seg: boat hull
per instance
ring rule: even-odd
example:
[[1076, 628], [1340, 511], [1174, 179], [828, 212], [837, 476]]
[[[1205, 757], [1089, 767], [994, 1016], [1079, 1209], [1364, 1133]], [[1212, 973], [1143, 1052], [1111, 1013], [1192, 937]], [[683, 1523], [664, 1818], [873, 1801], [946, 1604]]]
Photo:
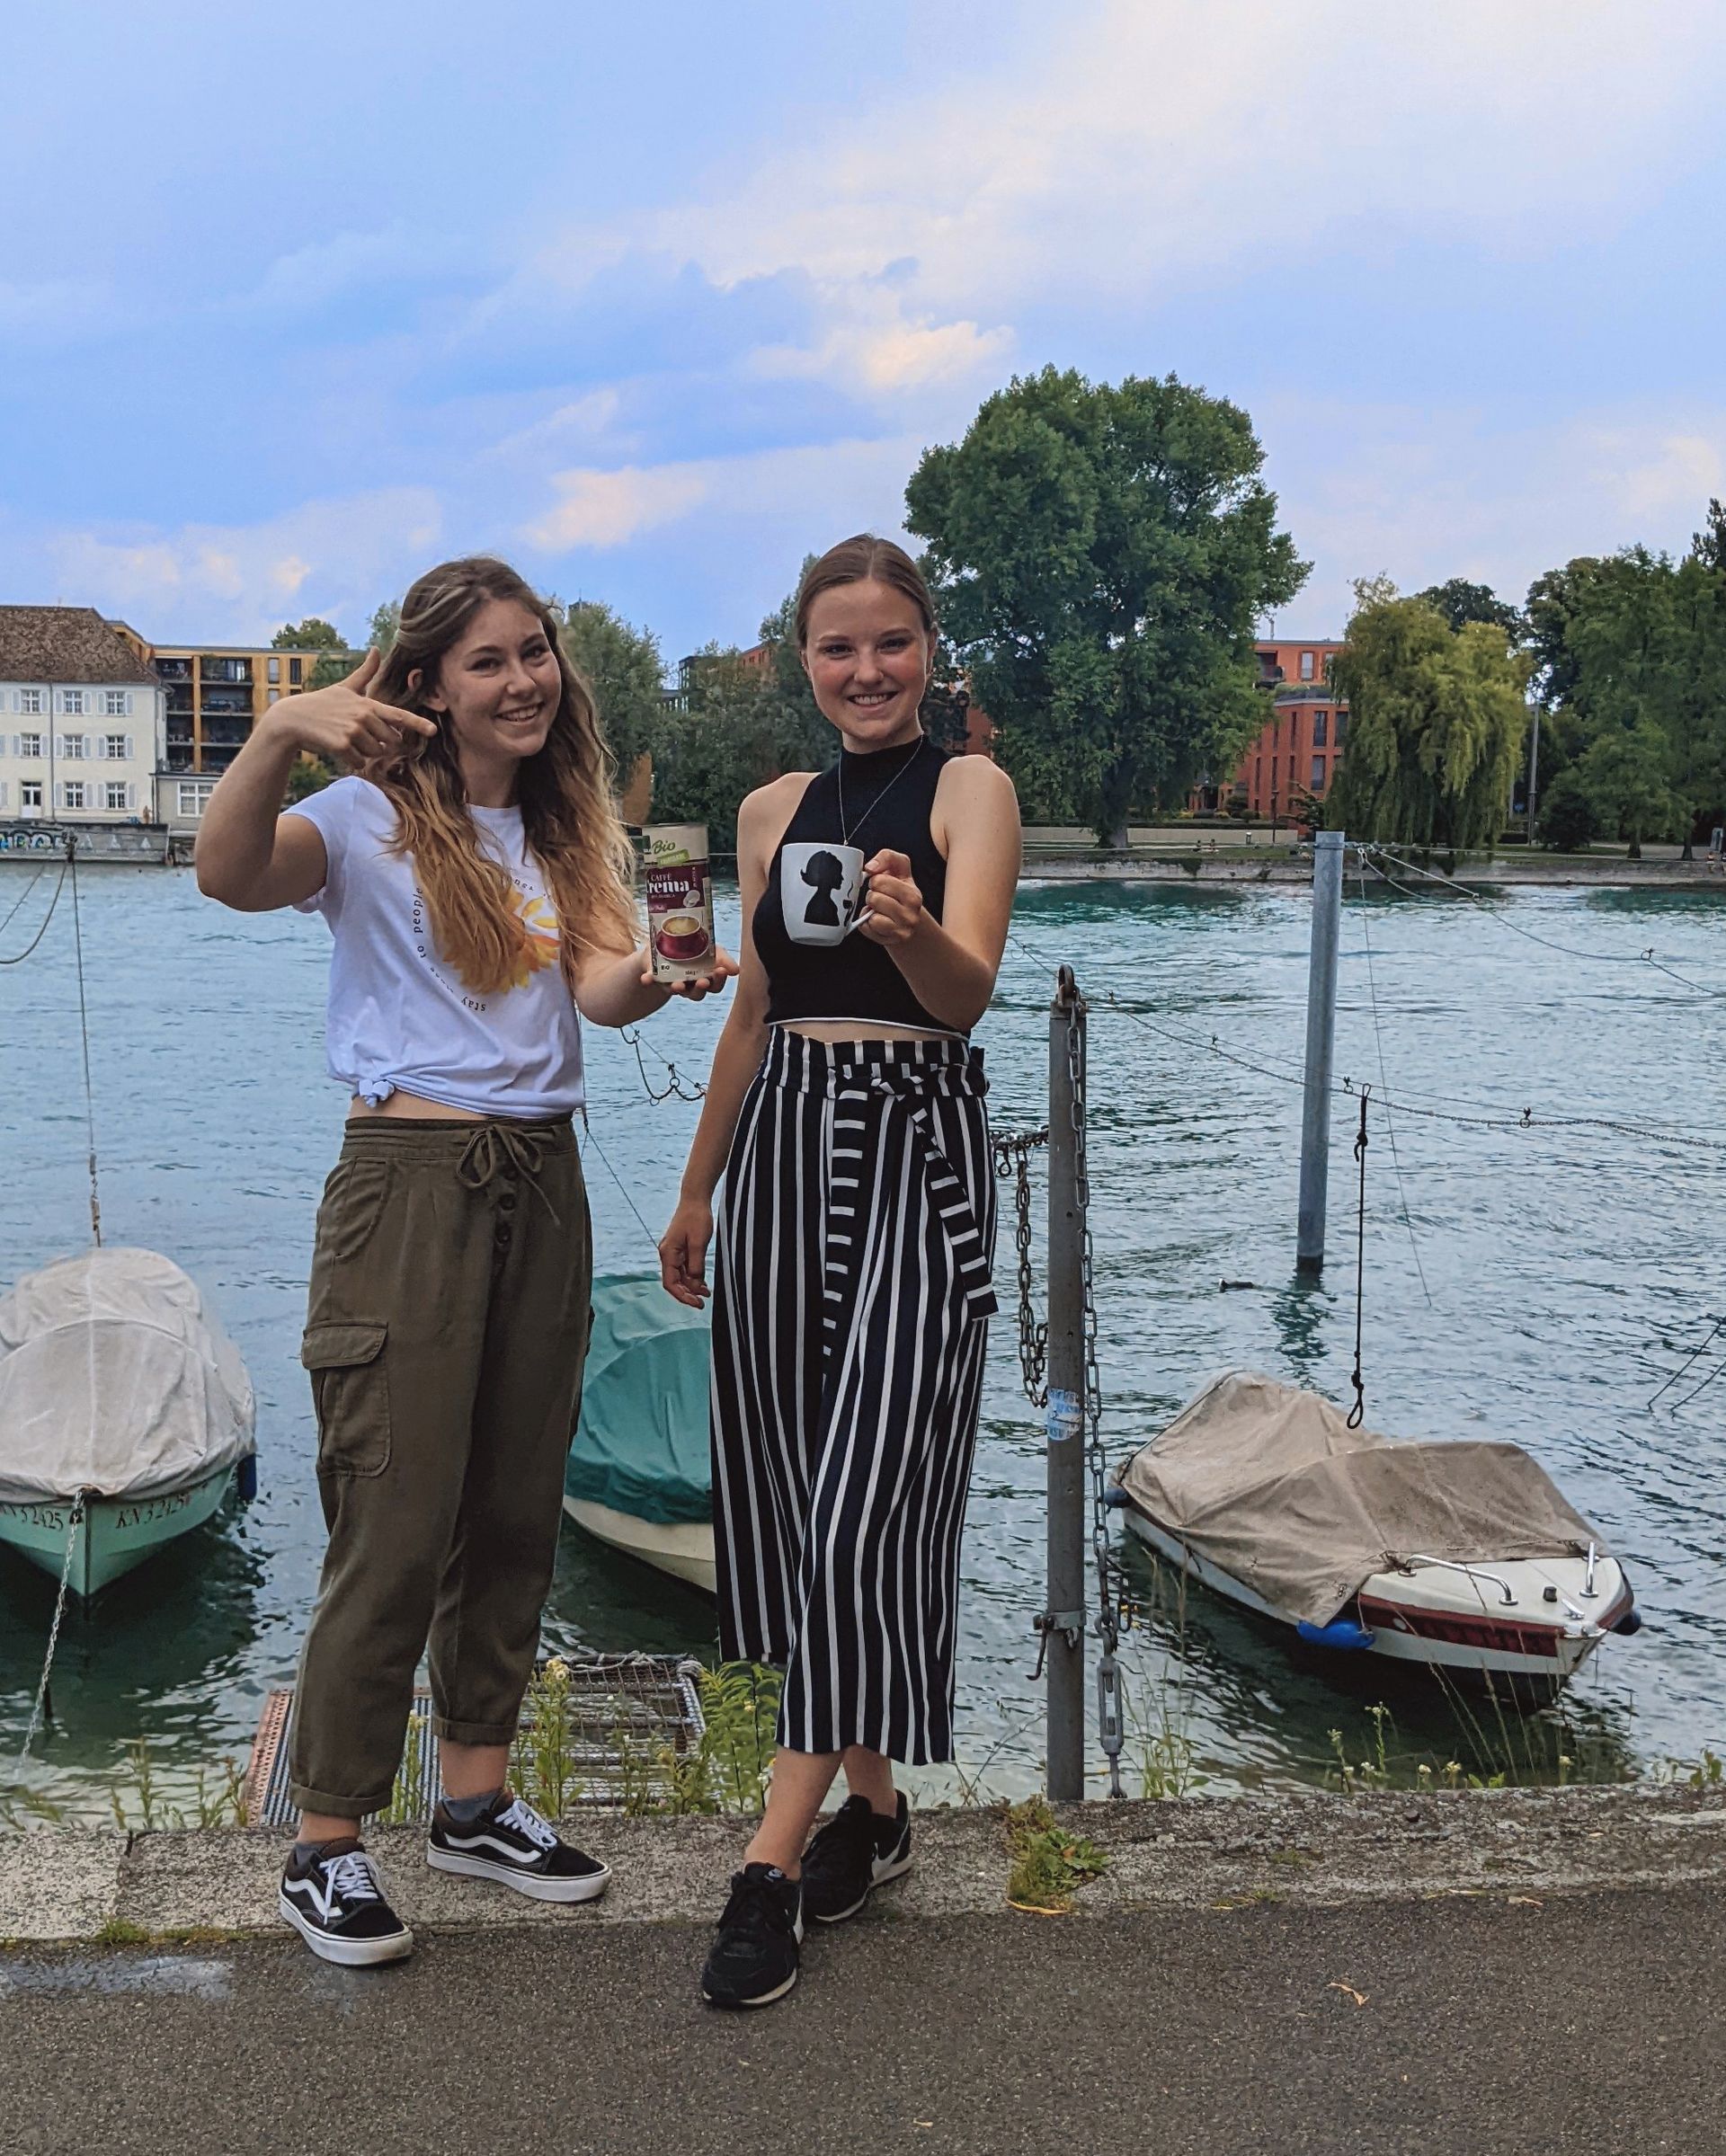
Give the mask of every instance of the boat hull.
[[[1611, 1571], [1606, 1592], [1597, 1597], [1601, 1614], [1584, 1627], [1544, 1621], [1483, 1603], [1473, 1610], [1422, 1600], [1401, 1575], [1378, 1575], [1364, 1587], [1350, 1609], [1372, 1637], [1366, 1648], [1375, 1661], [1441, 1669], [1459, 1678], [1488, 1679], [1500, 1677], [1536, 1691], [1555, 1690], [1566, 1683], [1632, 1605], [1632, 1598], [1615, 1563], [1601, 1560]], [[1125, 1512], [1129, 1530], [1169, 1562], [1211, 1590], [1294, 1632], [1296, 1621], [1236, 1577], [1209, 1562], [1138, 1506], [1128, 1504]]]
[[601, 1541], [716, 1597], [716, 1566], [713, 1529], [709, 1522], [661, 1524], [648, 1522], [594, 1502], [566, 1495], [563, 1499], [565, 1513], [586, 1532]]
[[[219, 1509], [235, 1477], [231, 1463], [172, 1492], [147, 1498], [91, 1498], [74, 1544], [68, 1584], [71, 1592], [86, 1600], [206, 1522]], [[70, 1498], [28, 1503], [0, 1503], [0, 1539], [58, 1583], [65, 1562], [73, 1512]]]

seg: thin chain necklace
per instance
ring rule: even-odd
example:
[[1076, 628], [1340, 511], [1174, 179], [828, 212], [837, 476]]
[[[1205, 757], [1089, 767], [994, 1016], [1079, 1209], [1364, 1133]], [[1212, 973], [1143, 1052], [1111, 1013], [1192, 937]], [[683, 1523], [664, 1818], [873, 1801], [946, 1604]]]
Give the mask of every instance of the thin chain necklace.
[[[916, 745], [901, 767], [858, 816], [856, 828], [860, 828], [916, 760], [928, 736], [920, 732]], [[836, 775], [839, 814], [841, 830], [841, 842], [849, 846], [852, 841], [852, 827], [848, 823], [844, 800], [844, 772], [845, 751], [841, 750]]]

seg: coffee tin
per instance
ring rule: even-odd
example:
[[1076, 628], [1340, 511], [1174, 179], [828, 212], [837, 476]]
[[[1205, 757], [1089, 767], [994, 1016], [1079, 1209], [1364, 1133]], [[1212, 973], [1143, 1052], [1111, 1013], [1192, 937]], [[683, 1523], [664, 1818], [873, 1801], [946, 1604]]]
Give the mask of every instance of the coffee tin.
[[712, 972], [715, 954], [707, 830], [704, 824], [644, 827], [644, 877], [652, 963], [655, 978], [670, 984], [705, 977]]

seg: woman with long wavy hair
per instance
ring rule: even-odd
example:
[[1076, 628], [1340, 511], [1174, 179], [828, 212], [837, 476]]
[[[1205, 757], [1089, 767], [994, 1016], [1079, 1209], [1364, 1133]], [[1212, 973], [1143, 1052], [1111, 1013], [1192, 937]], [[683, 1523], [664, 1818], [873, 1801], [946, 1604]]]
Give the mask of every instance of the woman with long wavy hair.
[[[282, 1874], [280, 1910], [319, 1956], [351, 1966], [400, 1959], [413, 1946], [359, 1837], [362, 1820], [388, 1805], [408, 1719], [415, 1667], [427, 1645], [444, 1794], [429, 1829], [428, 1862], [555, 1903], [593, 1899], [609, 1877], [506, 1787], [508, 1752], [534, 1658], [560, 1522], [563, 1465], [577, 1406], [589, 1321], [591, 1225], [571, 1117], [584, 1101], [580, 1021], [618, 1026], [722, 986], [731, 962], [680, 992], [655, 984], [636, 936], [630, 848], [611, 799], [611, 769], [590, 693], [561, 648], [556, 619], [515, 571], [483, 556], [433, 568], [407, 591], [396, 643], [339, 685], [280, 701], [260, 722], [210, 799], [197, 843], [197, 876], [204, 892], [243, 911], [292, 906], [322, 913], [334, 938], [326, 1031], [329, 1070], [351, 1096], [344, 1142], [319, 1211], [302, 1359], [310, 1374], [318, 1424], [317, 1480], [330, 1539], [296, 1687], [289, 1778], [301, 1823]], [[279, 814], [290, 769], [304, 752], [348, 765], [351, 775]]]

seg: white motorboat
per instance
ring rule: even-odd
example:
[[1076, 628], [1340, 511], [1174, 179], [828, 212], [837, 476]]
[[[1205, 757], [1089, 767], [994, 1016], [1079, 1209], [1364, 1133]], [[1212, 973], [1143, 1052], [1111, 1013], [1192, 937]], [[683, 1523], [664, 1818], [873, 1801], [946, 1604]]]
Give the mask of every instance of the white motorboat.
[[246, 1496], [254, 1486], [254, 1399], [245, 1366], [192, 1281], [169, 1259], [146, 1250], [95, 1248], [22, 1278], [0, 1300], [0, 1540], [85, 1598], [211, 1517], [237, 1477]]
[[1567, 1682], [1609, 1632], [1633, 1633], [1641, 1623], [1623, 1567], [1528, 1453], [1508, 1442], [1405, 1442], [1366, 1429], [1352, 1430], [1331, 1402], [1251, 1372], [1227, 1371], [1212, 1381], [1160, 1433], [1122, 1464], [1112, 1496], [1134, 1535], [1205, 1586], [1284, 1625], [1308, 1645], [1441, 1669], [1472, 1680], [1500, 1676], [1547, 1694]]

